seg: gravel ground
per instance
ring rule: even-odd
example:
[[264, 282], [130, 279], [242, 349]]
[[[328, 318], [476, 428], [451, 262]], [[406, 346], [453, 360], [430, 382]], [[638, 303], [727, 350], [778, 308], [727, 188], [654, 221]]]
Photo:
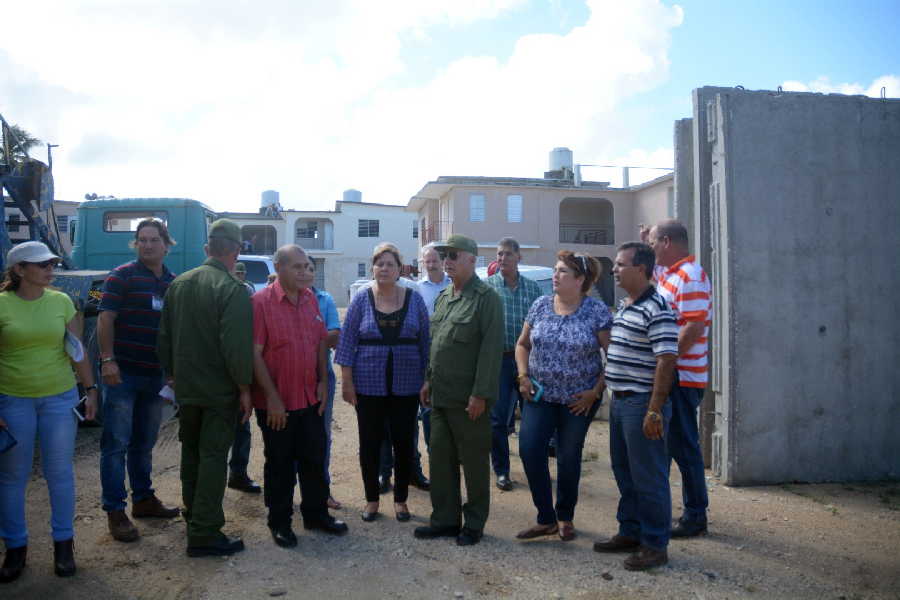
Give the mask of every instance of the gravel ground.
[[[79, 573], [67, 581], [52, 576], [47, 490], [37, 468], [28, 490], [28, 516], [31, 532], [28, 569], [19, 581], [0, 587], [0, 598], [104, 599], [133, 598], [164, 599], [347, 598], [800, 598], [831, 599], [900, 598], [900, 483], [795, 485], [743, 488], [728, 488], [710, 478], [710, 535], [669, 545], [670, 565], [645, 573], [630, 573], [621, 566], [622, 556], [592, 553], [591, 542], [615, 532], [618, 494], [609, 464], [607, 423], [595, 421], [586, 440], [580, 498], [575, 522], [579, 538], [566, 544], [554, 537], [522, 543], [515, 540], [515, 532], [533, 523], [536, 515], [518, 458], [514, 458], [512, 478], [519, 484], [511, 493], [493, 489], [491, 514], [482, 543], [463, 550], [449, 540], [415, 541], [412, 529], [426, 522], [431, 508], [427, 493], [411, 488], [409, 503], [414, 519], [405, 524], [394, 521], [391, 496], [383, 496], [381, 520], [366, 524], [358, 518], [364, 502], [357, 458], [356, 419], [351, 407], [337, 400], [334, 426], [333, 493], [345, 506], [334, 514], [349, 523], [350, 533], [341, 539], [307, 531], [295, 520], [300, 545], [291, 551], [274, 546], [267, 529], [262, 498], [227, 489], [225, 497], [226, 531], [243, 536], [248, 550], [230, 558], [186, 559], [184, 529], [182, 520], [137, 523], [143, 536], [136, 544], [121, 544], [110, 539], [99, 500], [99, 429], [81, 429], [75, 462], [77, 479], [76, 555]], [[173, 505], [179, 498], [177, 426], [169, 422], [163, 429], [155, 454], [155, 485], [160, 498]], [[261, 438], [255, 424], [250, 475], [262, 479]], [[673, 509], [680, 512], [680, 482], [673, 476]]]

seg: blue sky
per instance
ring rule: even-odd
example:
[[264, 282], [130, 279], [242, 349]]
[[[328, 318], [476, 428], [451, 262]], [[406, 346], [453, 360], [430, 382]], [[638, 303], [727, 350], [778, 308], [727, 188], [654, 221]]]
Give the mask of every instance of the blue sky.
[[[46, 140], [60, 145], [54, 159], [57, 197], [75, 200], [90, 192], [120, 196], [176, 196], [197, 198], [220, 210], [256, 210], [262, 189], [279, 189], [286, 208], [328, 209], [347, 187], [362, 189], [366, 201], [401, 204], [438, 175], [541, 176], [553, 146], [569, 146], [580, 163], [672, 166], [672, 121], [691, 115], [691, 89], [703, 85], [874, 94], [885, 84], [889, 96], [900, 97], [900, 1], [662, 2], [655, 0], [394, 0], [378, 4], [367, 0], [261, 0], [251, 5], [241, 0], [119, 0], [47, 0], [41, 3], [16, 3], [5, 9], [6, 22], [43, 22], [45, 43], [35, 44], [30, 28], [12, 28], [0, 38], [0, 113]], [[584, 176], [618, 184], [619, 170], [591, 169]], [[633, 173], [631, 182], [657, 174]]]

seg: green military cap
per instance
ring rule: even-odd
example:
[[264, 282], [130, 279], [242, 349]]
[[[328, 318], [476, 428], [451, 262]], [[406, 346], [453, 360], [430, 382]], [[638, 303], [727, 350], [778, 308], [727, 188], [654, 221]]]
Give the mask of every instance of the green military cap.
[[475, 241], [468, 237], [460, 234], [452, 234], [447, 240], [446, 244], [436, 244], [435, 248], [440, 254], [449, 250], [458, 250], [465, 251], [477, 256], [478, 252], [477, 245]]
[[221, 238], [230, 240], [238, 244], [242, 242], [241, 238], [240, 227], [234, 222], [225, 218], [217, 220], [210, 225], [208, 236], [210, 238]]
[[242, 262], [236, 262], [234, 266], [234, 272], [237, 273], [246, 273], [246, 265]]

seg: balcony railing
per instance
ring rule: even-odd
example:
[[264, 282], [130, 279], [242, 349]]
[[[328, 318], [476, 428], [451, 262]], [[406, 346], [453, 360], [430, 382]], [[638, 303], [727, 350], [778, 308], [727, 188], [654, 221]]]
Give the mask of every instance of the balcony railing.
[[597, 245], [611, 245], [615, 243], [614, 236], [614, 225], [608, 225], [565, 224], [561, 223], [559, 229], [559, 239], [560, 243], [588, 244]]
[[436, 222], [429, 223], [420, 233], [422, 237], [422, 244], [426, 245], [433, 242], [446, 240], [450, 236], [451, 225], [451, 221], [434, 221]]
[[326, 244], [323, 236], [319, 236], [314, 238], [295, 236], [295, 243], [305, 249], [314, 250], [316, 249], [333, 250], [333, 244]]

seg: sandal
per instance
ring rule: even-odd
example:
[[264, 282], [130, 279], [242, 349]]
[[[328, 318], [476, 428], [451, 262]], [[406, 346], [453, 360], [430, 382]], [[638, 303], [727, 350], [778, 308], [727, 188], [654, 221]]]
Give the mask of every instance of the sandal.
[[342, 508], [342, 504], [336, 500], [330, 495], [327, 500], [327, 508], [334, 510], [339, 510]]

